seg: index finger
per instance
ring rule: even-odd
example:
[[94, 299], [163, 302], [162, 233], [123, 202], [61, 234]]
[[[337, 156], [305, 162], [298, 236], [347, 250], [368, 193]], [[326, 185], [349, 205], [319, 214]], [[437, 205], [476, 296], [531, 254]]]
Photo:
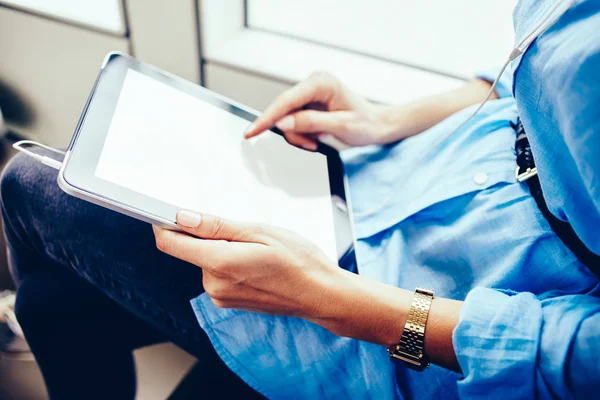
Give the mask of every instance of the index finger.
[[245, 138], [250, 138], [255, 136], [270, 128], [283, 117], [290, 113], [299, 109], [308, 104], [317, 100], [318, 86], [314, 80], [309, 79], [300, 83], [289, 89], [277, 97], [275, 101], [266, 109], [264, 113], [251, 124], [245, 133]]

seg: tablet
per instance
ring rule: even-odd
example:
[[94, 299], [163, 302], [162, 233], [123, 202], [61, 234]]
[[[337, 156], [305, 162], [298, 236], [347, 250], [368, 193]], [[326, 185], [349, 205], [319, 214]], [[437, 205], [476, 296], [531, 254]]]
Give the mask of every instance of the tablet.
[[253, 139], [244, 139], [243, 133], [257, 115], [255, 111], [199, 86], [119, 53], [110, 53], [105, 60], [73, 136], [58, 176], [58, 184], [68, 194], [165, 228], [177, 229], [176, 215], [179, 210], [187, 209], [240, 221], [271, 224], [296, 232], [312, 241], [334, 260], [353, 257], [353, 234], [346, 180], [342, 163], [336, 149], [321, 143], [315, 153], [288, 144], [279, 130], [274, 128]]

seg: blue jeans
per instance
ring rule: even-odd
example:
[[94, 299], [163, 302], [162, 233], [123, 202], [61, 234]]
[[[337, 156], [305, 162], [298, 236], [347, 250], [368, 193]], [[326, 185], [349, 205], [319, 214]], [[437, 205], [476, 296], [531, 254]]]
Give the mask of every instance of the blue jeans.
[[157, 251], [150, 225], [72, 197], [62, 192], [56, 183], [57, 171], [19, 154], [10, 162], [3, 173], [0, 189], [5, 233], [8, 245], [10, 265], [18, 285], [16, 312], [30, 346], [39, 364], [52, 399], [135, 398], [135, 370], [131, 351], [137, 348], [170, 340], [199, 359], [204, 366], [206, 382], [202, 395], [208, 397], [233, 397], [254, 398], [259, 396], [226, 367], [217, 355], [204, 332], [199, 326], [188, 300], [203, 292], [201, 269]]

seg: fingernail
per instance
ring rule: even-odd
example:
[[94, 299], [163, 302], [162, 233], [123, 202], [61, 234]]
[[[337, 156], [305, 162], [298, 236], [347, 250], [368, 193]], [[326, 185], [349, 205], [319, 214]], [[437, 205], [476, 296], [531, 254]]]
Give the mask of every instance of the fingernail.
[[294, 130], [295, 126], [295, 118], [292, 116], [286, 116], [280, 120], [276, 123], [276, 127], [284, 131], [289, 131]]
[[199, 226], [202, 218], [200, 214], [187, 210], [182, 210], [177, 213], [177, 221], [179, 225], [190, 228], [195, 228]]
[[311, 151], [316, 151], [318, 146], [316, 143], [307, 143], [300, 145], [305, 149]]
[[244, 133], [245, 136], [254, 129], [256, 125], [254, 124], [256, 123], [251, 123], [246, 129]]

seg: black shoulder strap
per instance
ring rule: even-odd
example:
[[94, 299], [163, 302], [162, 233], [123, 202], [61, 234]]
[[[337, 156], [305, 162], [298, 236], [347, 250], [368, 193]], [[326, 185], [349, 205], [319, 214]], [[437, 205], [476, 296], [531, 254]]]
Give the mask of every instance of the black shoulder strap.
[[[550, 212], [545, 201], [538, 176], [534, 175], [526, 180], [528, 187], [540, 210], [549, 223], [552, 229], [568, 248], [577, 256], [579, 260], [589, 268], [596, 276], [600, 277], [600, 256], [589, 250], [577, 235], [570, 224], [559, 219]], [[534, 170], [535, 164], [527, 136], [519, 117], [513, 127], [516, 131], [517, 135], [515, 147], [517, 155], [517, 164], [520, 171]]]

